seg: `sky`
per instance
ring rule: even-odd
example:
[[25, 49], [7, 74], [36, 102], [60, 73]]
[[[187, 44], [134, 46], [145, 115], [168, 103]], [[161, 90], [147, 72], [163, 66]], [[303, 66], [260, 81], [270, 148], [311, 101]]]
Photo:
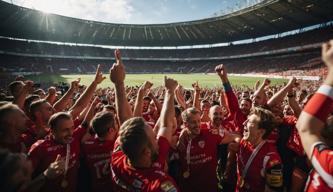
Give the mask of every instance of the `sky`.
[[218, 14], [220, 15], [255, 3], [262, 0], [4, 0], [7, 2], [11, 2], [18, 5], [43, 11], [46, 13], [53, 13], [66, 16], [91, 20], [113, 23], [140, 24], [152, 24], [188, 21], [212, 17]]

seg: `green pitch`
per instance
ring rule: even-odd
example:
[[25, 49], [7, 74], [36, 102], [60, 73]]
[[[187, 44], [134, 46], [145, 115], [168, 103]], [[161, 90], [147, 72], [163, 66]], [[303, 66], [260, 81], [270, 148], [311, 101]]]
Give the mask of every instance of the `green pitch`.
[[[200, 87], [209, 87], [207, 88], [219, 87], [221, 86], [221, 82], [219, 78], [216, 74], [126, 74], [125, 84], [130, 86], [141, 85], [145, 81], [150, 81], [155, 85], [153, 86], [158, 86], [162, 84], [164, 76], [172, 77], [178, 81], [182, 85], [187, 88], [190, 88], [192, 83], [198, 80]], [[39, 75], [35, 76], [28, 76], [27, 78], [32, 80], [37, 83], [54, 82], [52, 83], [63, 82], [67, 82], [69, 83], [77, 78], [81, 78], [81, 84], [88, 85], [94, 79], [94, 75]], [[247, 77], [233, 76], [229, 76], [229, 79], [232, 85], [240, 87], [244, 85], [252, 88], [257, 80], [261, 80], [261, 83], [264, 78], [256, 77]], [[112, 83], [109, 79], [109, 75], [105, 74], [106, 78], [99, 87], [112, 87]], [[271, 79], [272, 84], [281, 84], [288, 81], [284, 79]]]

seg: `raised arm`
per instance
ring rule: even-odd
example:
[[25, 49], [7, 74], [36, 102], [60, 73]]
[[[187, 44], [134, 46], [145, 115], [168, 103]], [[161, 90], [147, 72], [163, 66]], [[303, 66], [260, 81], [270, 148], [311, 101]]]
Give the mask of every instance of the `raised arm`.
[[152, 91], [151, 89], [148, 93], [148, 97], [150, 97], [154, 103], [158, 112], [159, 113], [160, 113], [162, 108], [162, 104], [158, 101]]
[[194, 100], [193, 105], [196, 109], [201, 110], [200, 107], [200, 92], [201, 90], [199, 86], [198, 81], [196, 81], [196, 82], [192, 84], [192, 86], [194, 89]]
[[147, 81], [145, 81], [141, 86], [138, 91], [137, 96], [135, 102], [134, 110], [133, 112], [133, 116], [139, 117], [137, 116], [142, 116], [143, 99], [147, 92], [152, 86], [153, 84], [151, 82]]
[[116, 103], [117, 113], [121, 124], [128, 119], [132, 117], [132, 112], [129, 104], [126, 97], [125, 84], [124, 85], [125, 75], [125, 68], [123, 63], [121, 59], [121, 54], [119, 49], [117, 49], [116, 51], [115, 49], [115, 54], [116, 64], [115, 62], [110, 70], [110, 79], [114, 84], [115, 85]]
[[[226, 98], [225, 96], [226, 105], [228, 108], [231, 116], [235, 116], [234, 115], [239, 109], [238, 99], [237, 98], [232, 88], [227, 76], [227, 71], [224, 65], [222, 64], [215, 66], [215, 70], [217, 74], [220, 78], [223, 84], [223, 85], [225, 92]], [[222, 97], [222, 96], [223, 95], [219, 96]]]
[[165, 77], [164, 80], [165, 88], [166, 90], [160, 118], [160, 125], [161, 125], [158, 131], [157, 136], [162, 136], [164, 137], [171, 143], [172, 134], [173, 120], [175, 116], [174, 101], [174, 92], [178, 84], [176, 80], [169, 78]]
[[179, 83], [175, 91], [175, 99], [179, 106], [180, 105], [183, 109], [184, 111], [187, 107], [186, 106], [186, 102], [181, 90], [182, 90], [182, 87]]
[[98, 84], [100, 84], [105, 78], [100, 70], [100, 65], [98, 65], [97, 68], [94, 81], [92, 82], [80, 97], [76, 102], [72, 108], [70, 109], [70, 113], [72, 116], [74, 120], [78, 115], [89, 103], [92, 98]]
[[53, 106], [57, 113], [58, 112], [63, 111], [67, 106], [72, 98], [76, 90], [77, 91], [79, 88], [80, 78], [79, 78], [76, 80], [72, 81], [70, 87], [67, 91]]
[[266, 78], [256, 91], [254, 92], [253, 97], [260, 97], [260, 100], [257, 100], [261, 102], [262, 103], [256, 103], [259, 105], [265, 105], [267, 101], [267, 97], [265, 93], [265, 87], [271, 84], [269, 83], [271, 82], [270, 80]]
[[288, 101], [289, 106], [291, 107], [294, 113], [295, 117], [297, 117], [298, 118], [302, 110], [300, 106], [299, 107], [299, 103], [296, 100], [296, 96], [294, 92], [293, 91], [289, 91], [287, 95]]
[[23, 86], [21, 90], [20, 91], [19, 95], [16, 97], [14, 99], [13, 103], [17, 105], [20, 109], [24, 110], [24, 105], [25, 99], [28, 95], [31, 91], [32, 93], [33, 87], [33, 83], [34, 85], [33, 81], [25, 81]]
[[312, 97], [307, 104], [303, 110], [297, 122], [296, 126], [298, 130], [304, 149], [309, 159], [312, 159], [312, 149], [313, 145], [317, 142], [323, 141], [321, 137], [321, 132], [323, 128], [327, 118], [333, 107], [333, 39], [331, 41], [323, 44], [322, 49], [322, 58], [324, 62], [328, 68], [328, 74], [326, 79], [323, 84], [318, 90]]
[[286, 86], [285, 86], [281, 89], [275, 94], [273, 96], [267, 103], [268, 106], [271, 107], [282, 103], [285, 97], [289, 91], [293, 91], [291, 90], [297, 85], [296, 78], [294, 77], [292, 77], [289, 81]]

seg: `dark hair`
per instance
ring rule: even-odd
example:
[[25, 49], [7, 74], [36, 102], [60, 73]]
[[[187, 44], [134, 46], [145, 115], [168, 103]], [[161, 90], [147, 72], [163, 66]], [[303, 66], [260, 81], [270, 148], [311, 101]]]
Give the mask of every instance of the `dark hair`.
[[12, 95], [14, 95], [14, 94], [17, 90], [18, 86], [23, 85], [23, 81], [14, 81], [10, 83], [9, 86], [9, 90]]
[[151, 100], [151, 98], [147, 96], [146, 96], [142, 99], [150, 102]]
[[54, 130], [58, 127], [58, 123], [62, 120], [68, 120], [72, 119], [71, 115], [65, 112], [60, 112], [53, 114], [50, 118], [48, 124], [50, 128], [50, 129]]
[[39, 101], [40, 97], [41, 96], [34, 94], [32, 95], [28, 95], [30, 96], [26, 97], [24, 104], [24, 108], [25, 112], [30, 114], [30, 106], [35, 99], [38, 99]]
[[245, 100], [246, 101], [250, 103], [252, 106], [252, 100], [249, 98], [242, 98], [241, 101]]
[[182, 111], [180, 106], [175, 106], [175, 117], [177, 117], [181, 115]]
[[99, 136], [97, 137], [102, 137], [106, 135], [108, 132], [110, 128], [115, 128], [115, 121], [114, 116], [111, 112], [107, 111], [103, 111], [98, 113], [97, 113], [94, 117], [91, 122], [91, 126], [96, 134]]
[[134, 163], [138, 161], [144, 148], [149, 144], [148, 137], [145, 130], [146, 125], [144, 119], [141, 117], [133, 117], [124, 122], [120, 129], [120, 147], [121, 149], [131, 162], [135, 162]]
[[35, 101], [31, 103], [29, 110], [31, 119], [34, 120], [36, 120], [35, 114], [39, 109], [40, 111], [40, 107], [43, 105], [41, 104], [48, 103], [48, 101], [44, 99], [40, 99], [40, 100]]
[[264, 136], [263, 134], [262, 139], [266, 139], [274, 128], [276, 127], [276, 124], [274, 116], [272, 112], [266, 109], [259, 107], [253, 107], [249, 115], [253, 115], [253, 114], [259, 117], [258, 128], [260, 129], [264, 129], [265, 131]]
[[116, 114], [116, 110], [114, 106], [112, 105], [104, 105], [103, 108], [110, 111], [114, 111]]

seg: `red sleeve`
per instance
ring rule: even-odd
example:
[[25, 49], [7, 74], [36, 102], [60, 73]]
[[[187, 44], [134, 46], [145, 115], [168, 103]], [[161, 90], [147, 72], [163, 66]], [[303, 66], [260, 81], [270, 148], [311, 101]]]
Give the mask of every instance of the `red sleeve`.
[[75, 129], [73, 133], [73, 137], [74, 137], [80, 141], [81, 141], [83, 137], [86, 133], [87, 132], [87, 128], [86, 128], [81, 125], [79, 126]]
[[296, 125], [297, 119], [296, 117], [292, 115], [289, 115], [283, 118], [284, 123], [291, 125]]
[[325, 182], [329, 187], [333, 189], [333, 150], [331, 149], [325, 144], [321, 142], [316, 142], [313, 146], [311, 162], [315, 170]]
[[235, 114], [239, 109], [240, 111], [239, 107], [238, 100], [234, 92], [232, 91], [234, 90], [229, 90], [231, 91], [226, 91], [225, 94], [226, 95], [225, 99], [227, 104], [229, 108], [231, 118], [232, 116], [233, 118]]
[[81, 120], [77, 118], [77, 119], [74, 120], [74, 127], [79, 127], [77, 126], [81, 125], [82, 121], [83, 120]]
[[169, 153], [170, 145], [167, 139], [161, 136], [158, 139], [159, 152], [157, 160], [154, 163], [154, 167], [157, 167], [163, 169], [167, 160], [168, 155]]
[[216, 145], [221, 144], [222, 141], [224, 137], [225, 133], [225, 131], [221, 129], [217, 130], [218, 129], [209, 129], [211, 130], [207, 130], [210, 134], [211, 139], [215, 141]]
[[[28, 154], [29, 161], [30, 160], [31, 160], [33, 168], [33, 169], [37, 169], [36, 168], [39, 163], [39, 161], [43, 155], [42, 151], [42, 147], [40, 145], [42, 141], [43, 143], [43, 140], [40, 140], [38, 141], [32, 145]], [[44, 154], [46, 154], [45, 152]]]

